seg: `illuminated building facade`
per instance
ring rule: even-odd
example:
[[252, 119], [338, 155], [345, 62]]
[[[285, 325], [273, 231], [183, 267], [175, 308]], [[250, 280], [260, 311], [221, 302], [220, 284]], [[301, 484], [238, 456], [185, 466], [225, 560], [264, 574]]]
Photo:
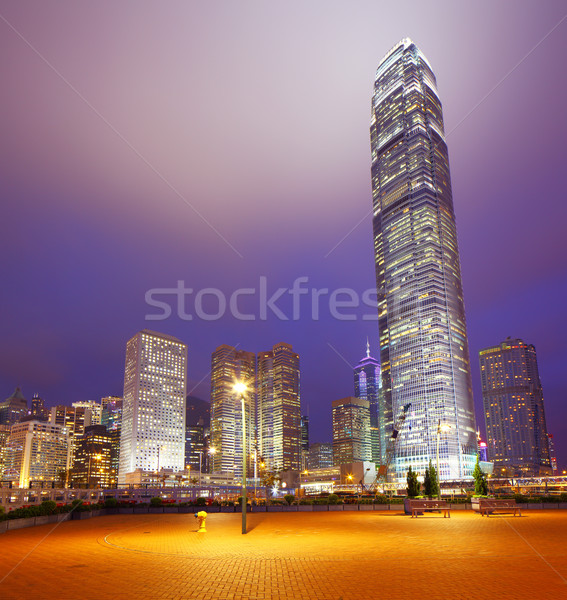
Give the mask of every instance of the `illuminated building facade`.
[[71, 479], [73, 487], [94, 489], [101, 488], [112, 488], [117, 486], [117, 473], [113, 466], [113, 446], [111, 437], [104, 425], [93, 425], [86, 428], [84, 435], [78, 440], [71, 473]]
[[518, 339], [508, 338], [499, 345], [481, 350], [479, 356], [483, 396], [483, 403], [488, 443], [488, 457], [494, 464], [494, 472], [498, 473], [504, 470], [507, 475], [538, 475], [551, 473], [549, 442], [546, 424], [542, 386], [540, 381], [535, 347]]
[[45, 422], [49, 421], [50, 415], [50, 410], [45, 406], [44, 399], [40, 398], [38, 394], [34, 394], [34, 395], [31, 401], [31, 413], [30, 415], [33, 420], [43, 421]]
[[13, 425], [7, 443], [8, 448], [4, 475], [4, 479], [11, 480], [21, 488], [48, 483], [57, 486], [61, 484], [62, 476], [69, 471], [71, 464], [71, 438], [68, 430], [64, 426], [32, 420]]
[[20, 388], [18, 386], [12, 395], [1, 403], [0, 401], [0, 425], [5, 425], [10, 426], [26, 417], [28, 413], [28, 408], [27, 401], [23, 395]]
[[380, 417], [383, 413], [382, 402], [382, 386], [380, 364], [376, 359], [370, 356], [370, 347], [367, 340], [366, 356], [362, 358], [358, 365], [354, 368], [354, 382], [355, 396], [368, 401], [370, 410], [371, 460], [379, 465], [384, 462], [383, 455], [385, 451], [385, 442], [384, 438], [385, 430], [385, 424], [384, 419]]
[[352, 397], [347, 397], [332, 402], [333, 451], [334, 466], [339, 466], [343, 464], [371, 460], [370, 415], [370, 406], [368, 400]]
[[185, 439], [185, 412], [187, 357], [187, 346], [175, 337], [145, 329], [135, 335], [127, 342], [126, 354], [119, 465], [119, 483], [125, 483], [127, 474], [139, 469], [156, 472], [167, 468], [178, 473], [184, 469]]
[[188, 396], [186, 402], [186, 427], [185, 450], [185, 466], [190, 472], [192, 479], [198, 475], [200, 469], [202, 474], [209, 471], [209, 461], [208, 444], [210, 437], [210, 404], [202, 399], [192, 396]]
[[95, 401], [90, 400], [86, 401], [80, 401], [72, 403], [72, 406], [76, 408], [81, 408], [90, 410], [91, 414], [90, 421], [92, 425], [100, 425], [101, 421], [102, 405]]
[[308, 471], [315, 469], [324, 469], [334, 467], [333, 452], [333, 445], [330, 443], [314, 443], [310, 445], [309, 450], [306, 467]]
[[[302, 435], [300, 401], [300, 375], [299, 356], [290, 344], [282, 342], [273, 346], [272, 350], [258, 353], [258, 381], [257, 385], [258, 401], [258, 435], [259, 453], [269, 469], [277, 472], [288, 469], [299, 470], [301, 466]], [[306, 433], [308, 446], [308, 429]]]
[[240, 350], [228, 345], [221, 345], [212, 353], [211, 380], [211, 445], [216, 451], [210, 458], [213, 472], [230, 473], [237, 477], [242, 477], [242, 416], [241, 397], [233, 389], [236, 381], [243, 381], [248, 388], [245, 394], [246, 453], [249, 458], [246, 471], [250, 473], [250, 458], [254, 450], [256, 414], [256, 358], [254, 353]]
[[120, 429], [121, 425], [123, 400], [122, 397], [109, 396], [101, 399], [101, 425], [104, 425], [109, 431], [113, 430]]
[[409, 465], [423, 475], [428, 464], [436, 455], [436, 435], [439, 422], [449, 425], [451, 430], [440, 439], [440, 479], [470, 478], [476, 459], [476, 433], [463, 296], [447, 147], [445, 139], [441, 102], [438, 95], [435, 76], [426, 58], [410, 39], [404, 39], [388, 52], [377, 69], [372, 102], [371, 134], [374, 243], [377, 285], [385, 434], [391, 436], [394, 420], [401, 412], [405, 404], [412, 403], [408, 424], [398, 439], [392, 470], [397, 481], [404, 481]]

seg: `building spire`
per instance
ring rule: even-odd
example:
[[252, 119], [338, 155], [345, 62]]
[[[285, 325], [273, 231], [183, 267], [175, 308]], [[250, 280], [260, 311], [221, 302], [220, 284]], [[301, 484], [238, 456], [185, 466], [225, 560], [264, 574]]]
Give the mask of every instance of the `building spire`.
[[367, 358], [371, 357], [370, 356], [370, 349], [368, 337], [367, 335], [366, 353]]

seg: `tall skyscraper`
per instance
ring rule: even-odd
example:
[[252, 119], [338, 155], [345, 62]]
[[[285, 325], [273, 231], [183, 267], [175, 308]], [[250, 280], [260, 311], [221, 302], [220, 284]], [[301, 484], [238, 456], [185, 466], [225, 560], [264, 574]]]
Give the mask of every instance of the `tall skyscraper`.
[[186, 468], [190, 469], [192, 477], [197, 476], [200, 468], [201, 473], [208, 472], [209, 463], [208, 444], [210, 428], [210, 404], [203, 400], [194, 396], [187, 396], [186, 403], [186, 421], [185, 464]]
[[86, 428], [84, 433], [78, 441], [74, 456], [71, 477], [73, 487], [90, 488], [109, 488], [116, 487], [116, 471], [112, 467], [112, 458], [113, 450], [112, 439], [105, 426], [101, 425], [91, 425]]
[[76, 408], [82, 408], [87, 409], [91, 411], [91, 416], [90, 420], [92, 425], [101, 425], [101, 419], [102, 407], [101, 403], [95, 402], [97, 401], [88, 400], [84, 401], [73, 402], [72, 406]]
[[121, 425], [123, 401], [122, 397], [109, 396], [101, 398], [101, 424], [105, 426], [108, 431], [120, 430]]
[[332, 402], [333, 451], [334, 463], [336, 467], [343, 464], [371, 460], [370, 415], [369, 401], [351, 396]]
[[302, 415], [300, 420], [301, 438], [301, 470], [305, 470], [307, 467], [307, 463], [310, 446], [309, 441], [309, 415]]
[[508, 475], [527, 475], [551, 474], [551, 466], [542, 387], [539, 375], [535, 346], [524, 343], [521, 339], [508, 338], [499, 345], [481, 350], [479, 355], [483, 395], [483, 402], [488, 442], [488, 456], [494, 463], [494, 471], [497, 475], [501, 469], [505, 469]]
[[392, 468], [396, 479], [403, 482], [409, 466], [422, 473], [436, 453], [436, 437], [439, 422], [450, 426], [449, 433], [442, 436], [440, 443], [440, 479], [454, 479], [472, 476], [476, 455], [475, 423], [459, 255], [441, 103], [438, 95], [435, 76], [426, 58], [410, 39], [404, 39], [388, 52], [377, 69], [372, 104], [371, 133], [374, 243], [377, 282], [381, 362], [386, 436], [391, 434], [394, 420], [406, 403], [412, 403], [408, 426], [398, 440]]
[[370, 356], [370, 346], [367, 340], [366, 356], [362, 358], [354, 370], [354, 380], [355, 396], [368, 401], [370, 410], [370, 429], [372, 461], [379, 465], [383, 463], [383, 454], [385, 451], [385, 435], [382, 402], [382, 388], [380, 364], [376, 359]]
[[44, 399], [40, 398], [38, 394], [34, 394], [31, 403], [31, 411], [30, 415], [32, 419], [45, 422], [49, 420], [50, 414], [49, 409], [45, 407]]
[[211, 384], [211, 444], [215, 451], [211, 461], [214, 472], [226, 472], [242, 477], [242, 457], [243, 439], [241, 398], [233, 389], [236, 381], [243, 381], [248, 389], [245, 395], [246, 454], [248, 458], [247, 472], [250, 473], [250, 460], [254, 449], [256, 414], [256, 358], [254, 353], [240, 350], [228, 345], [221, 345], [212, 353]]
[[172, 336], [145, 329], [135, 335], [127, 342], [126, 353], [119, 468], [119, 484], [126, 482], [126, 475], [138, 469], [145, 471], [158, 471], [165, 468], [181, 472], [184, 468], [185, 434], [185, 410], [187, 363], [187, 346]]
[[299, 470], [301, 466], [301, 429], [299, 356], [290, 344], [280, 343], [273, 346], [272, 350], [258, 353], [258, 439], [260, 455], [271, 470], [278, 471], [288, 469]]
[[20, 387], [17, 387], [12, 395], [1, 403], [0, 401], [0, 425], [6, 425], [10, 426], [26, 417], [28, 413], [28, 408], [27, 401], [21, 391]]

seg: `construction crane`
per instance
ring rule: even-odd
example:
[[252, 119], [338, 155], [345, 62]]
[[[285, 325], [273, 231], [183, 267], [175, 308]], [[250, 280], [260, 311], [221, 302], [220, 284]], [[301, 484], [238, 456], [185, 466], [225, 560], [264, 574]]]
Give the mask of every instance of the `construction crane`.
[[369, 491], [375, 493], [379, 485], [387, 480], [389, 466], [394, 456], [395, 448], [399, 435], [402, 429], [412, 403], [406, 403], [403, 407], [395, 423], [390, 437], [386, 446], [385, 459], [384, 464], [381, 464], [377, 472], [376, 477], [373, 482], [368, 488]]

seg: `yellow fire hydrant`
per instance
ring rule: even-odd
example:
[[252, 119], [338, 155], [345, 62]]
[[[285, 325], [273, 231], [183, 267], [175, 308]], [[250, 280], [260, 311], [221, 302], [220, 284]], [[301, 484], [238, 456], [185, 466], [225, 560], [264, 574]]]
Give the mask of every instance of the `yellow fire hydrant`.
[[206, 528], [206, 521], [207, 513], [204, 511], [200, 511], [194, 515], [197, 520], [198, 518], [199, 524], [199, 528], [197, 532], [199, 533], [203, 533], [207, 531]]

